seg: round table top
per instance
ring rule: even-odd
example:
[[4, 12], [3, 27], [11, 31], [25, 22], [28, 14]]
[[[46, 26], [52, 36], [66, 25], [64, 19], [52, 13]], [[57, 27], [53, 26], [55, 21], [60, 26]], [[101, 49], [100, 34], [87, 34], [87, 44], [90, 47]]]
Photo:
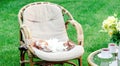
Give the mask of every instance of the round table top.
[[101, 48], [100, 50], [97, 50], [93, 52], [89, 55], [87, 59], [88, 61], [89, 66], [99, 66], [97, 64], [93, 62], [93, 60], [94, 56], [100, 53], [101, 52]]
[[[104, 66], [102, 64], [105, 64], [108, 63], [108, 65], [107, 66], [113, 66], [114, 65], [114, 66], [118, 66], [118, 64], [120, 64], [120, 60], [118, 60], [114, 54], [113, 56], [110, 58], [109, 59], [102, 59], [98, 57], [98, 54], [101, 52], [101, 49], [97, 50], [93, 52], [88, 56], [87, 60], [88, 60], [88, 64], [89, 64], [89, 66]], [[107, 62], [106, 61], [107, 61]], [[106, 63], [105, 62], [106, 62]]]

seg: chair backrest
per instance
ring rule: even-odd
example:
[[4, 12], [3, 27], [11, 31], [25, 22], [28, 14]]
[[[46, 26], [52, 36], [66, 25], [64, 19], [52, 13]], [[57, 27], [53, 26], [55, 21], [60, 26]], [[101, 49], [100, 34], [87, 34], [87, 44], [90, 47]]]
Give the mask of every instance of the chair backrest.
[[[20, 26], [24, 25], [28, 27], [30, 30], [32, 37], [33, 40], [37, 40], [41, 39], [46, 40], [55, 38], [61, 41], [67, 41], [68, 39], [68, 38], [65, 27], [65, 23], [63, 17], [63, 10], [65, 13], [65, 10], [63, 9], [64, 8], [55, 4], [44, 2], [34, 2], [36, 3], [32, 3], [25, 6], [21, 9], [18, 16], [19, 16], [19, 18]], [[72, 14], [66, 13], [71, 16], [70, 19], [72, 19], [74, 18], [70, 15]]]

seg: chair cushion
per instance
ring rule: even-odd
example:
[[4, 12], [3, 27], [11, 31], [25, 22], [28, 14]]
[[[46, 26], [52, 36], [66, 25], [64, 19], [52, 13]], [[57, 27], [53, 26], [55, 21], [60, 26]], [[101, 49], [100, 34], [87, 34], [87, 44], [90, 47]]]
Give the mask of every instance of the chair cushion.
[[26, 8], [23, 14], [23, 24], [29, 28], [30, 29], [33, 40], [38, 40], [40, 39], [47, 40], [51, 38], [56, 38], [60, 40], [61, 41], [67, 41], [68, 39], [68, 38], [65, 27], [64, 23], [64, 19], [63, 18], [61, 9], [57, 6], [56, 5], [44, 4], [38, 4], [40, 5], [36, 4], [38, 5], [33, 5]]
[[34, 47], [31, 48], [34, 50], [36, 57], [37, 55], [40, 59], [48, 61], [64, 61], [76, 58], [82, 56], [82, 55], [84, 52], [84, 50], [82, 46], [78, 45], [77, 44], [74, 48], [68, 51], [60, 52], [52, 53], [54, 52], [47, 52], [41, 51]]

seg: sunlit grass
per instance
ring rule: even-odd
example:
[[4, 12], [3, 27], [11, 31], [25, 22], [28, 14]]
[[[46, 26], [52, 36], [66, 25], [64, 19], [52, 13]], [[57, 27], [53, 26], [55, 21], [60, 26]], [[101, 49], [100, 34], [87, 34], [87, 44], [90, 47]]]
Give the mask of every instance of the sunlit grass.
[[[103, 47], [107, 47], [107, 45], [109, 42], [109, 37], [108, 35], [104, 33], [100, 33], [99, 31], [101, 28], [102, 21], [107, 18], [107, 16], [113, 15], [114, 13], [118, 14], [118, 18], [120, 15], [120, 6], [119, 0], [85, 0], [4, 0], [0, 1], [0, 66], [19, 66], [19, 52], [18, 48], [19, 44], [19, 28], [18, 19], [17, 14], [18, 16], [18, 11], [25, 5], [32, 2], [39, 1], [47, 1], [55, 3], [60, 5], [64, 7], [69, 11], [70, 11], [74, 18], [82, 25], [84, 33], [84, 41], [85, 39], [84, 46], [85, 52], [82, 58], [83, 58], [83, 66], [87, 66], [87, 58], [90, 53], [94, 51]], [[70, 36], [74, 41], [76, 41], [75, 38], [72, 38], [76, 34], [73, 34], [75, 30], [71, 29], [73, 30], [69, 30], [70, 32]]]

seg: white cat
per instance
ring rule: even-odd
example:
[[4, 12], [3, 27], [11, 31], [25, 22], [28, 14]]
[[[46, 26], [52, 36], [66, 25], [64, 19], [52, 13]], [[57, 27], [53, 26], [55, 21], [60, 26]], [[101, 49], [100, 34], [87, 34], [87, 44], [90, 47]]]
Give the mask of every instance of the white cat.
[[58, 52], [63, 51], [67, 50], [67, 46], [64, 45], [64, 42], [59, 42], [58, 39], [57, 39], [53, 38], [55, 39], [46, 40], [46, 41], [48, 44], [48, 48], [53, 52], [57, 52], [60, 51]]
[[67, 51], [71, 49], [75, 46], [72, 42], [68, 41], [67, 42], [63, 42], [57, 41], [59, 40], [55, 38], [53, 39], [46, 40], [42, 40], [36, 41], [37, 42], [33, 43], [33, 46], [39, 49], [40, 50], [42, 50], [48, 52], [58, 52]]

